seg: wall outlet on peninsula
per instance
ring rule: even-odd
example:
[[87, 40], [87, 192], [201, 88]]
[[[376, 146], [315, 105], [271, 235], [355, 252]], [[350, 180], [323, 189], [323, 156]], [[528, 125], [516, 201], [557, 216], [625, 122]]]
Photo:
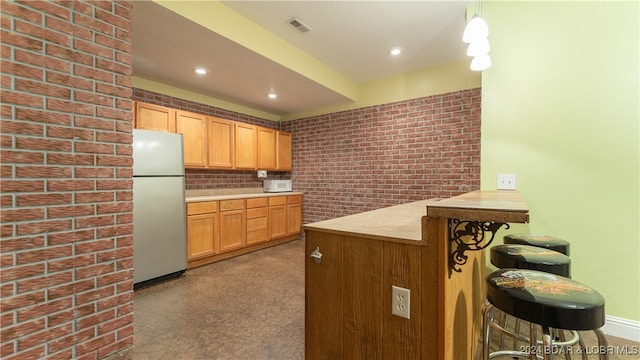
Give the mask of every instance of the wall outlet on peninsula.
[[516, 190], [516, 174], [498, 174], [497, 177], [497, 189], [500, 190]]
[[408, 319], [410, 318], [410, 290], [402, 287], [392, 286], [392, 314], [401, 317]]

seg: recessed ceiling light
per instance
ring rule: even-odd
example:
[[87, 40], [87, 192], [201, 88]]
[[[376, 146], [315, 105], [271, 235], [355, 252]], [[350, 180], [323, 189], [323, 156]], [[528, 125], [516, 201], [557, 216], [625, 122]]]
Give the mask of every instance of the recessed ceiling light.
[[393, 56], [397, 56], [401, 54], [404, 50], [402, 47], [394, 47], [389, 50], [389, 53]]
[[208, 73], [207, 69], [200, 67], [198, 67], [194, 69], [195, 72], [200, 75], [204, 75]]
[[277, 98], [277, 94], [272, 92], [267, 95], [269, 99], [275, 99]]

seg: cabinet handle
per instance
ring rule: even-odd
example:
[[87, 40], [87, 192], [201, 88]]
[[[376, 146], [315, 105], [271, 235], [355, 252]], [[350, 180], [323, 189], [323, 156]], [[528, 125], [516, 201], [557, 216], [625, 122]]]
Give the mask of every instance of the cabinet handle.
[[316, 263], [320, 263], [321, 261], [322, 256], [323, 256], [319, 249], [319, 247], [315, 247], [317, 248], [311, 253], [310, 257], [312, 257]]

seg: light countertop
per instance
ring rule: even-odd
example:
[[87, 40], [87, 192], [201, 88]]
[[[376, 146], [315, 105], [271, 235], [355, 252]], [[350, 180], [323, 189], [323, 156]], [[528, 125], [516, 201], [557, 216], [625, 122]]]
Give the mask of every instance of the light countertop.
[[422, 241], [422, 217], [427, 215], [426, 209], [428, 205], [435, 203], [439, 199], [428, 199], [405, 204], [387, 207], [352, 215], [303, 225], [304, 230], [314, 230], [341, 235], [361, 237], [380, 240], [397, 241]]
[[193, 190], [185, 190], [185, 199], [186, 203], [193, 202], [214, 201], [264, 197], [296, 195], [302, 195], [303, 192], [298, 191], [271, 193], [265, 193], [262, 188], [232, 188], [228, 189], [215, 189]]
[[303, 225], [304, 230], [316, 231], [341, 235], [398, 242], [424, 242], [423, 233], [423, 218], [445, 218], [462, 219], [478, 221], [526, 223], [529, 219], [529, 211], [526, 203], [518, 191], [476, 191], [445, 199], [431, 199], [393, 206], [328, 220]]

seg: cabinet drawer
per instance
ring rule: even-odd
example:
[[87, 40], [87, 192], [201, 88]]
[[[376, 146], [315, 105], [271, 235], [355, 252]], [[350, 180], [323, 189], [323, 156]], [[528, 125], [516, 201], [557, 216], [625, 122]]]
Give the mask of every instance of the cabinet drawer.
[[247, 232], [247, 244], [251, 244], [259, 242], [268, 241], [269, 237], [268, 229], [265, 228], [265, 229], [254, 231]]
[[286, 196], [277, 196], [273, 197], [269, 197], [269, 206], [279, 205], [283, 205], [286, 204], [287, 198]]
[[241, 210], [245, 209], [245, 200], [243, 199], [237, 199], [233, 200], [221, 200], [220, 203], [220, 211]]
[[262, 198], [248, 198], [246, 201], [246, 205], [247, 209], [251, 208], [264, 207], [268, 205], [268, 198], [264, 197]]
[[289, 204], [303, 203], [302, 202], [302, 195], [289, 195], [291, 196], [287, 196], [288, 205]]
[[187, 203], [187, 215], [194, 215], [208, 213], [214, 213], [218, 211], [218, 201], [209, 201], [207, 202], [201, 202]]
[[260, 217], [262, 218], [247, 219], [247, 232], [250, 232], [260, 230], [266, 230], [268, 225], [268, 219], [265, 217]]
[[257, 208], [247, 209], [247, 216], [246, 214], [247, 219], [251, 219], [255, 218], [264, 217], [268, 216], [268, 207], [264, 206], [266, 207]]

